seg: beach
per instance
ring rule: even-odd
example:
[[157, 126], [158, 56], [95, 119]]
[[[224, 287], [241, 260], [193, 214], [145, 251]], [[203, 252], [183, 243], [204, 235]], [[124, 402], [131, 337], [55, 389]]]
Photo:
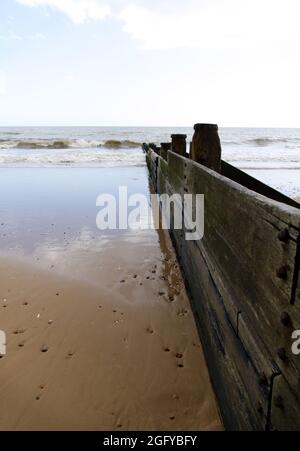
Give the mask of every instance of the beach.
[[[117, 198], [120, 186], [127, 187], [129, 196], [136, 193], [145, 195], [149, 200], [150, 186], [141, 143], [170, 141], [171, 128], [111, 128], [91, 127], [75, 128], [0, 128], [0, 330], [6, 334], [6, 354], [0, 357], [0, 430], [110, 430], [114, 431], [151, 430], [173, 431], [186, 430], [221, 430], [222, 426], [207, 368], [181, 272], [168, 233], [151, 230], [118, 230], [100, 231], [96, 225], [97, 212], [96, 199], [101, 194], [109, 194]], [[229, 162], [289, 196], [299, 200], [300, 186], [299, 131], [246, 129], [227, 129], [221, 131], [224, 160]], [[178, 132], [185, 132], [184, 128], [173, 128]]]
[[100, 232], [96, 227], [96, 197], [103, 192], [115, 193], [119, 185], [126, 184], [130, 192], [150, 193], [146, 167], [109, 168], [0, 168], [1, 235], [0, 240], [0, 329], [6, 333], [7, 352], [0, 360], [0, 430], [107, 430], [118, 431], [141, 430], [218, 430], [222, 428], [213, 391], [181, 273], [171, 244], [167, 235], [153, 230]]

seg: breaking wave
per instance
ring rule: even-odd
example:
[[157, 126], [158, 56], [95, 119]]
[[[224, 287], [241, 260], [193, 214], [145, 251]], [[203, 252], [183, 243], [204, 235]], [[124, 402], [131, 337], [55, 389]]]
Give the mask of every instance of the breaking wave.
[[128, 140], [118, 141], [120, 140], [109, 140], [105, 142], [104, 141], [103, 147], [110, 149], [132, 148], [140, 148], [142, 147], [142, 143], [137, 142]]
[[95, 148], [118, 149], [132, 149], [141, 148], [142, 143], [137, 142], [129, 140], [113, 140], [101, 141], [80, 139], [60, 140], [52, 139], [54, 140], [34, 140], [0, 139], [0, 149], [55, 149], [53, 150], [62, 149], [80, 149]]
[[274, 138], [268, 137], [258, 137], [254, 138], [244, 139], [241, 138], [237, 140], [224, 139], [222, 144], [229, 145], [239, 146], [244, 145], [250, 145], [256, 147], [265, 147], [275, 145], [284, 145], [284, 147], [290, 147], [287, 145], [291, 145], [293, 147], [300, 147], [300, 138], [294, 137], [296, 138], [273, 137]]

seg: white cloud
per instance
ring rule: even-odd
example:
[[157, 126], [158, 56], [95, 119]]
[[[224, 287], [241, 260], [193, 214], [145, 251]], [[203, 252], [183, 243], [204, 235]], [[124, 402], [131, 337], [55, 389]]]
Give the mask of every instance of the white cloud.
[[39, 6], [50, 7], [59, 11], [65, 14], [76, 24], [81, 24], [90, 21], [96, 21], [101, 20], [110, 15], [110, 7], [101, 1], [95, 0], [15, 0], [20, 4], [31, 7], [35, 7]]
[[298, 25], [298, 19], [300, 15], [300, 0], [184, 0], [163, 0], [90, 0], [15, 0], [20, 4], [31, 7], [43, 6], [55, 9], [65, 14], [76, 24], [80, 24], [90, 21], [99, 21], [109, 16], [116, 19], [120, 20], [124, 30], [145, 49], [200, 48], [245, 48], [258, 47], [265, 43], [284, 41], [300, 38], [300, 29]]
[[300, 14], [300, 7], [299, 0], [239, 0], [216, 0], [197, 2], [189, 0], [185, 2], [185, 9], [172, 8], [170, 4], [169, 10], [163, 9], [158, 5], [144, 6], [144, 2], [136, 2], [124, 7], [119, 16], [124, 24], [124, 30], [140, 43], [143, 48], [152, 49], [189, 48], [248, 48], [263, 44], [264, 42], [283, 41], [300, 37], [300, 30], [297, 22]]
[[0, 70], [0, 96], [4, 96], [6, 94], [7, 88], [7, 79], [6, 75], [4, 71]]

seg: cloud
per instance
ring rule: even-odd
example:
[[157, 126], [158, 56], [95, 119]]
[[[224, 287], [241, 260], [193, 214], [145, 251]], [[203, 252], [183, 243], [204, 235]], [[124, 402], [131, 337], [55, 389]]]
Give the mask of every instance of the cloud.
[[7, 88], [7, 79], [6, 75], [4, 71], [0, 70], [0, 96], [4, 96], [6, 94]]
[[72, 21], [76, 24], [82, 24], [89, 21], [97, 21], [101, 20], [110, 15], [110, 7], [100, 1], [96, 0], [15, 0], [20, 4], [31, 7], [37, 7], [39, 6], [50, 7], [59, 11], [67, 15], [71, 21]]
[[119, 16], [124, 25], [124, 30], [128, 33], [146, 49], [197, 48], [234, 48], [255, 47], [265, 42], [291, 39], [300, 37], [299, 29], [297, 22], [300, 12], [299, 0], [246, 0], [211, 0], [193, 1], [189, 0], [185, 2], [185, 8], [173, 7], [168, 1], [163, 10], [159, 5], [144, 6], [144, 2], [136, 2], [124, 7]]
[[274, 43], [300, 39], [300, 29], [298, 25], [298, 20], [300, 13], [300, 0], [184, 0], [150, 0], [87, 0], [15, 0], [20, 4], [32, 7], [43, 6], [52, 8], [65, 14], [76, 24], [80, 24], [90, 21], [100, 21], [107, 17], [118, 20], [123, 29], [127, 33], [144, 49], [216, 48], [256, 48], [266, 43]]

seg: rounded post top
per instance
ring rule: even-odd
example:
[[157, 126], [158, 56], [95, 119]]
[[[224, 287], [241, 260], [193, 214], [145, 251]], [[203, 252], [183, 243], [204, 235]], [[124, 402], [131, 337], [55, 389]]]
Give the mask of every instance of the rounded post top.
[[172, 134], [171, 137], [173, 139], [187, 139], [187, 135], [185, 134]]
[[196, 131], [205, 129], [209, 129], [218, 131], [218, 125], [216, 124], [210, 124], [198, 123], [194, 125], [194, 130]]

